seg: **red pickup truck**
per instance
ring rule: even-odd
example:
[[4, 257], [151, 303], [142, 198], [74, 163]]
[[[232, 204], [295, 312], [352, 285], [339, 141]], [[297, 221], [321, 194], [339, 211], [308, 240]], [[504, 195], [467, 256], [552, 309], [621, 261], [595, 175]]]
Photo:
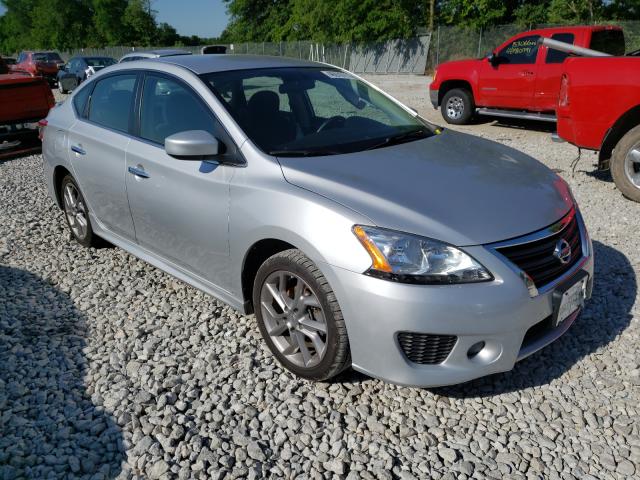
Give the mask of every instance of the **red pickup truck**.
[[467, 124], [476, 113], [502, 117], [533, 119], [556, 122], [555, 109], [557, 104], [561, 77], [564, 67], [563, 63], [569, 53], [550, 49], [538, 42], [543, 37], [615, 55], [624, 55], [625, 49], [624, 35], [621, 28], [610, 26], [574, 26], [533, 30], [521, 33], [506, 41], [485, 58], [447, 62], [437, 66], [430, 88], [430, 98], [434, 108], [440, 107], [445, 121], [452, 124]]
[[46, 117], [50, 109], [56, 103], [48, 83], [41, 77], [34, 77], [26, 73], [10, 72], [2, 59], [0, 59], [0, 158], [29, 152], [39, 149], [38, 131], [37, 122]]
[[640, 202], [640, 85], [638, 81], [640, 73], [640, 57], [602, 57], [598, 58], [578, 57], [567, 59], [564, 65], [557, 110], [558, 119], [557, 130], [560, 137], [581, 148], [599, 151], [599, 169], [603, 170], [610, 169], [617, 188], [628, 198]]

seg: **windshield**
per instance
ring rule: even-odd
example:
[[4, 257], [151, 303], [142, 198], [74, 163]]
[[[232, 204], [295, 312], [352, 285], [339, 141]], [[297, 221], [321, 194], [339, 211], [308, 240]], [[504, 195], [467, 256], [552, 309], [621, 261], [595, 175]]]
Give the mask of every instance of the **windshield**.
[[88, 66], [95, 67], [105, 67], [113, 65], [117, 62], [113, 59], [108, 57], [89, 57], [85, 59], [85, 63], [86, 62]]
[[253, 142], [266, 153], [281, 156], [306, 156], [339, 154], [378, 148], [431, 136], [433, 132], [426, 124], [376, 90], [347, 73], [329, 67], [309, 68], [296, 67], [218, 72], [202, 75], [203, 79], [225, 106], [229, 112]]
[[34, 54], [34, 61], [49, 62], [62, 62], [62, 60], [59, 54], [55, 53], [38, 53]]

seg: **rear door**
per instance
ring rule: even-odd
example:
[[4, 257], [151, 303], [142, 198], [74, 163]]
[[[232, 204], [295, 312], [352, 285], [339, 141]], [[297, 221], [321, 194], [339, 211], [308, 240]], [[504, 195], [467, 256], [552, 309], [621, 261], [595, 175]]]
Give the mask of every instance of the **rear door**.
[[533, 102], [536, 75], [538, 70], [537, 60], [539, 51], [538, 44], [539, 35], [521, 35], [511, 40], [500, 48], [496, 53], [498, 61], [494, 65], [488, 61], [484, 62], [480, 72], [479, 87], [482, 104], [491, 107], [529, 110]]
[[216, 285], [224, 287], [227, 283], [229, 264], [228, 222], [229, 216], [229, 183], [236, 167], [222, 165], [216, 161], [188, 160], [175, 158], [166, 154], [164, 147], [165, 138], [176, 133], [193, 130], [203, 130], [212, 134], [224, 144], [219, 160], [239, 155], [237, 149], [207, 105], [196, 92], [178, 78], [157, 73], [147, 73], [143, 82], [139, 118], [136, 136], [128, 146], [126, 157], [127, 168], [126, 181], [129, 202], [135, 225], [137, 242], [143, 247], [170, 262]]
[[132, 241], [136, 238], [127, 198], [125, 186], [125, 150], [130, 141], [129, 131], [131, 123], [134, 95], [138, 75], [134, 73], [119, 73], [102, 78], [95, 83], [85, 112], [79, 112], [80, 118], [69, 131], [69, 156], [81, 190], [89, 206], [90, 210], [102, 225], [112, 232]]
[[[563, 62], [570, 54], [546, 47], [541, 48], [541, 65], [538, 71], [535, 90], [534, 103], [534, 109], [540, 111], [555, 111], [557, 103], [563, 69]], [[551, 35], [550, 39], [573, 45], [576, 44], [576, 38], [574, 33], [568, 32], [562, 32]]]

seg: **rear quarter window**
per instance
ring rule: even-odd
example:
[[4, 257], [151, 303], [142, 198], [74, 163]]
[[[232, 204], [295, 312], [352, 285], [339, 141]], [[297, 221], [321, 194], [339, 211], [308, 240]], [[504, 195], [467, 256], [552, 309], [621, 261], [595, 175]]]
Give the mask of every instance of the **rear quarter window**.
[[625, 53], [625, 40], [623, 30], [603, 30], [599, 31], [593, 31], [589, 48], [594, 50], [610, 54], [616, 56], [623, 56]]
[[73, 105], [76, 113], [79, 117], [84, 118], [86, 117], [86, 106], [92, 89], [92, 85], [88, 85], [84, 88], [81, 88], [73, 97]]

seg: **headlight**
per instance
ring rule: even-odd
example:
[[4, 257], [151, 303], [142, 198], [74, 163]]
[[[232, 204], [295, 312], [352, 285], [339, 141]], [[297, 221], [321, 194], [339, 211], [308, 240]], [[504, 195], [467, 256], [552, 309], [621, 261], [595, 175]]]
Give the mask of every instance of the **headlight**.
[[448, 284], [480, 282], [494, 280], [488, 270], [466, 253], [455, 247], [439, 241], [404, 233], [374, 227], [355, 225], [352, 230], [372, 258], [372, 266], [365, 274], [403, 283], [436, 284]]

